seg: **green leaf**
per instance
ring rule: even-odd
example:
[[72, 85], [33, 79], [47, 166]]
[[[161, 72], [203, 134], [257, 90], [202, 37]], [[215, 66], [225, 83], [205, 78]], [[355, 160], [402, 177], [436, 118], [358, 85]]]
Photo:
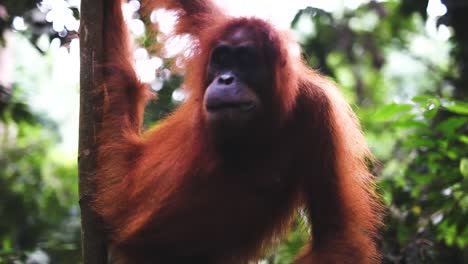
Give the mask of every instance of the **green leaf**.
[[414, 113], [409, 112], [405, 113], [399, 114], [397, 118], [394, 118], [394, 122], [391, 124], [396, 127], [409, 128], [423, 128], [427, 126], [427, 124], [422, 120], [417, 120], [420, 119], [418, 115]]
[[375, 113], [374, 118], [377, 121], [386, 121], [391, 118], [395, 117], [397, 115], [402, 113], [407, 112], [413, 109], [413, 105], [409, 104], [402, 104], [392, 103], [385, 106], [380, 109]]
[[[459, 204], [460, 208], [461, 208], [465, 211], [467, 208], [468, 210], [468, 195], [464, 195], [466, 194], [462, 191], [461, 191], [458, 197], [454, 197], [458, 200], [459, 200]], [[467, 231], [467, 240], [468, 238], [468, 229]]]
[[455, 160], [458, 159], [458, 153], [456, 151], [449, 150], [446, 152], [447, 158], [448, 156], [451, 160]]
[[438, 107], [434, 107], [432, 108], [431, 108], [425, 111], [424, 112], [423, 114], [426, 119], [431, 119], [435, 117], [438, 112], [439, 108]]
[[405, 145], [412, 147], [418, 148], [419, 147], [426, 147], [431, 148], [436, 146], [437, 142], [430, 138], [425, 137], [421, 137], [413, 136], [415, 137], [410, 137], [408, 141], [404, 143], [406, 144]]
[[397, 232], [398, 240], [401, 241], [407, 241], [409, 239], [411, 232], [410, 227], [409, 227], [405, 225], [400, 225], [398, 229], [398, 234]]
[[462, 175], [466, 178], [468, 178], [468, 158], [462, 158], [460, 161], [460, 163], [459, 168]]
[[468, 145], [468, 136], [464, 135], [460, 135], [459, 140], [464, 143], [467, 143]]
[[411, 120], [405, 120], [403, 121], [398, 121], [392, 124], [396, 127], [409, 128], [423, 128], [427, 126], [425, 122], [421, 121]]
[[468, 115], [468, 103], [459, 101], [447, 101], [443, 103], [443, 107], [448, 110], [454, 113], [466, 115]]
[[8, 239], [4, 239], [2, 242], [2, 250], [7, 251], [12, 250], [13, 246], [12, 248], [12, 242], [11, 240], [7, 238]]
[[412, 100], [413, 102], [421, 104], [425, 104], [429, 101], [432, 100], [437, 99], [436, 97], [427, 95], [419, 95], [412, 98]]
[[440, 131], [447, 133], [451, 133], [455, 132], [455, 130], [467, 124], [468, 122], [468, 118], [466, 117], [452, 117], [445, 120], [438, 125], [437, 128]]
[[457, 246], [462, 249], [464, 248], [467, 243], [467, 240], [465, 239], [461, 236], [459, 236], [458, 238], [457, 236], [456, 242]]
[[457, 226], [453, 224], [452, 224], [445, 230], [444, 239], [446, 243], [450, 246], [451, 246], [454, 244], [456, 236], [457, 236]]
[[431, 119], [437, 115], [440, 106], [440, 102], [439, 98], [431, 96], [426, 95], [422, 95], [420, 96], [416, 96], [412, 98], [412, 101], [420, 105], [423, 109], [423, 114], [426, 119]]

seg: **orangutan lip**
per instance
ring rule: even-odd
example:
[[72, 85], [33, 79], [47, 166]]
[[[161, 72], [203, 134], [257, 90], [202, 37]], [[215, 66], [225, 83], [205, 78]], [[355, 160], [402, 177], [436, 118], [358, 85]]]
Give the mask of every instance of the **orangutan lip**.
[[212, 111], [219, 111], [233, 109], [239, 109], [243, 111], [249, 111], [255, 108], [255, 106], [254, 102], [250, 101], [241, 102], [229, 101], [231, 102], [226, 101], [224, 102], [217, 102], [207, 103], [206, 106], [207, 110], [211, 112]]

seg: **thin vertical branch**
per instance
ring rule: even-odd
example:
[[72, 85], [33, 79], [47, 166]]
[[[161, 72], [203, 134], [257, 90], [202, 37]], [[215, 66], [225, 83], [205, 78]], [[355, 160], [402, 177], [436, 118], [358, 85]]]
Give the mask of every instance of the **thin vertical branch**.
[[106, 239], [101, 219], [95, 214], [90, 205], [95, 191], [94, 180], [97, 162], [97, 136], [102, 115], [101, 108], [103, 101], [102, 96], [96, 92], [102, 78], [102, 69], [96, 66], [102, 65], [103, 57], [103, 23], [104, 5], [103, 0], [81, 0], [80, 54], [81, 63], [80, 74], [80, 111], [79, 144], [78, 166], [79, 170], [79, 199], [81, 211], [82, 239], [82, 255], [84, 264], [103, 264], [107, 263], [107, 250]]

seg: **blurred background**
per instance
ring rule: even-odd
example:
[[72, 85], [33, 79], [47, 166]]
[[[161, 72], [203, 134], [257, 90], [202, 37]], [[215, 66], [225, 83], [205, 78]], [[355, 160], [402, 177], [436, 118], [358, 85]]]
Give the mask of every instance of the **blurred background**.
[[[369, 143], [379, 162], [372, 167], [378, 178], [379, 188], [388, 209], [379, 244], [384, 254], [384, 263], [468, 263], [468, 28], [468, 0], [311, 0], [281, 1], [253, 0], [234, 1], [220, 0], [216, 1], [233, 15], [256, 15], [270, 20], [280, 28], [291, 28], [301, 45], [307, 62], [314, 68], [333, 79], [337, 83], [360, 118]], [[77, 186], [77, 159], [79, 91], [79, 48], [78, 37], [80, 0], [0, 0], [0, 263], [80, 263], [80, 228]], [[159, 92], [159, 100], [149, 104], [145, 118], [148, 126], [167, 115], [184, 100], [183, 73], [171, 71], [173, 65], [178, 63], [177, 54], [183, 51], [184, 39], [164, 40], [174, 21], [174, 14], [157, 10], [151, 18], [160, 25], [158, 36], [145, 36], [145, 23], [138, 18], [139, 1], [133, 0], [123, 7], [130, 30], [136, 39], [135, 66], [142, 80], [151, 84], [151, 88]], [[285, 241], [260, 263], [288, 264], [307, 239], [307, 229], [299, 220]], [[145, 49], [153, 39], [162, 42], [161, 49], [150, 53]]]

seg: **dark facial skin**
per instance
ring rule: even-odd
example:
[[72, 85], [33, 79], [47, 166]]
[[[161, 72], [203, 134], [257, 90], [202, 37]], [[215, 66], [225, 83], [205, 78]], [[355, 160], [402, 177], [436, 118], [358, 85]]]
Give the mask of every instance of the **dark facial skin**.
[[245, 28], [238, 28], [219, 41], [212, 49], [208, 66], [208, 80], [209, 84], [205, 92], [204, 100], [205, 110], [208, 122], [213, 125], [228, 128], [244, 128], [247, 126], [261, 114], [263, 106], [261, 95], [266, 89], [270, 88], [271, 78], [265, 60], [263, 53], [254, 41], [254, 33]]

